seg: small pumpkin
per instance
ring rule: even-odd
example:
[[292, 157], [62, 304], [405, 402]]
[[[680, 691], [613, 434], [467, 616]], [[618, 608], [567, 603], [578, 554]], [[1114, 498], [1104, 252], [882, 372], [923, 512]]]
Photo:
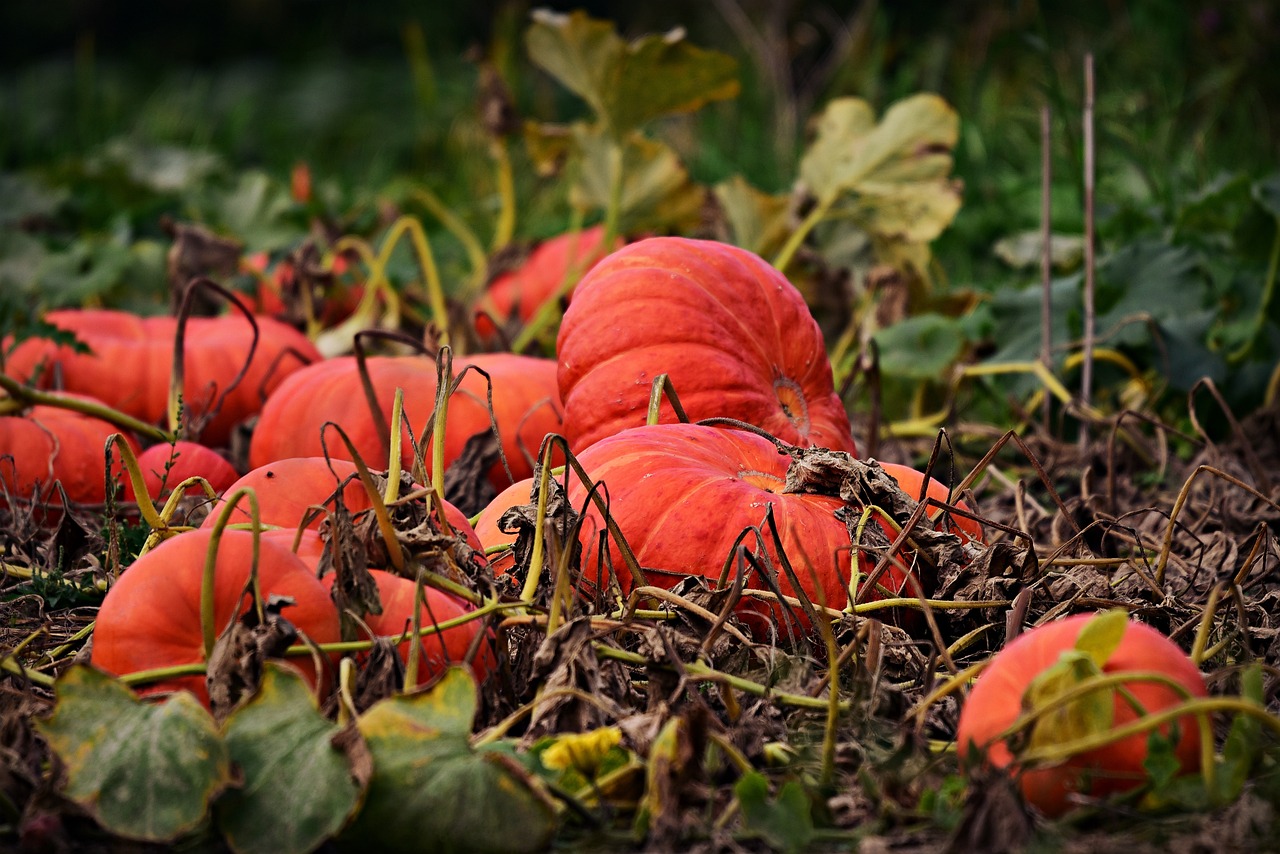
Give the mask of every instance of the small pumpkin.
[[[476, 517], [474, 527], [477, 536], [486, 551], [499, 547], [513, 545], [517, 535], [508, 533], [500, 528], [498, 523], [504, 513], [512, 507], [529, 503], [534, 483], [533, 477], [529, 477], [512, 484], [496, 496]], [[508, 572], [514, 564], [514, 555], [509, 551], [496, 553], [490, 556], [490, 566], [495, 576]]]
[[[658, 236], [633, 243], [609, 255], [583, 278], [564, 317], [557, 341], [559, 392], [564, 405], [564, 431], [575, 453], [621, 430], [645, 424], [651, 384], [658, 374], [668, 374], [690, 420], [727, 416], [762, 428], [789, 444], [856, 452], [848, 417], [835, 389], [822, 335], [799, 292], [780, 272], [749, 251], [718, 242]], [[660, 421], [676, 421], [671, 405], [663, 401]]]
[[[112, 674], [118, 675], [205, 661], [200, 613], [201, 591], [206, 555], [212, 541], [212, 531], [199, 528], [168, 539], [130, 565], [109, 590], [97, 614], [90, 663]], [[277, 595], [290, 597], [295, 603], [285, 608], [282, 615], [316, 643], [340, 641], [339, 617], [328, 593], [306, 563], [280, 542], [264, 537], [259, 544], [258, 577], [263, 597]], [[244, 594], [253, 560], [253, 533], [226, 529], [218, 545], [214, 573], [214, 621], [217, 634], [247, 611], [251, 604]], [[171, 678], [139, 687], [140, 694], [188, 689], [207, 706], [209, 700], [203, 675]], [[313, 687], [321, 684], [325, 674], [317, 673], [310, 655], [291, 660]]]
[[[221, 493], [238, 478], [238, 474], [232, 464], [216, 451], [202, 444], [185, 440], [178, 440], [171, 445], [166, 443], [153, 445], [136, 456], [151, 501], [159, 503], [165, 501], [176, 486], [192, 476], [202, 476], [216, 493]], [[131, 501], [137, 501], [131, 478], [124, 478], [125, 497]], [[188, 490], [188, 495], [203, 494], [200, 490]]]
[[[250, 465], [257, 467], [289, 457], [323, 455], [326, 447], [331, 457], [348, 458], [349, 453], [335, 430], [326, 430], [322, 447], [321, 427], [329, 421], [341, 425], [364, 460], [371, 465], [385, 465], [387, 450], [370, 411], [354, 357], [330, 359], [295, 372], [267, 399], [250, 446]], [[513, 477], [509, 479], [499, 461], [488, 468], [488, 478], [496, 491], [532, 473], [532, 459], [546, 433], [560, 430], [560, 409], [555, 384], [555, 363], [550, 360], [505, 353], [481, 354], [454, 361], [455, 373], [470, 365], [483, 370], [492, 378], [494, 415]], [[417, 435], [426, 430], [435, 404], [436, 368], [434, 361], [421, 357], [373, 357], [365, 360], [381, 413], [389, 425], [396, 387], [404, 390], [404, 414]], [[446, 468], [459, 458], [469, 438], [491, 432], [485, 378], [470, 370], [449, 402], [444, 453]], [[402, 465], [412, 465], [413, 455], [407, 424], [402, 430]]]

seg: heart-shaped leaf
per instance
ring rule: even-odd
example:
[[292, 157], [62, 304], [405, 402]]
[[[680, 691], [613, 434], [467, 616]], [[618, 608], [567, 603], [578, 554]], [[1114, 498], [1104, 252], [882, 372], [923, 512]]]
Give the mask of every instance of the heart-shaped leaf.
[[556, 826], [554, 808], [543, 788], [518, 764], [495, 748], [472, 749], [469, 739], [477, 704], [475, 680], [468, 668], [451, 668], [431, 690], [384, 699], [359, 718], [358, 726], [372, 754], [374, 770], [363, 809], [344, 837], [357, 847], [394, 851], [422, 851], [424, 845], [437, 852], [474, 851], [512, 852], [539, 851], [548, 844]]
[[[648, 231], [685, 231], [697, 223], [706, 197], [706, 190], [694, 183], [675, 152], [663, 144], [632, 132], [623, 143], [622, 162], [623, 185], [620, 211], [621, 231], [625, 233]], [[573, 128], [575, 142], [581, 158], [580, 178], [570, 190], [570, 202], [586, 211], [601, 210], [608, 207], [613, 171], [611, 166], [614, 144], [600, 128], [577, 123]]]
[[75, 665], [58, 678], [56, 703], [52, 717], [38, 724], [39, 730], [67, 768], [66, 796], [92, 813], [109, 831], [128, 838], [156, 842], [173, 842], [202, 823], [214, 798], [231, 782], [231, 767], [227, 749], [209, 712], [188, 692], [177, 692], [159, 704], [144, 703], [130, 689], [111, 677], [86, 665]]
[[339, 746], [340, 727], [319, 712], [313, 694], [294, 668], [267, 662], [258, 692], [229, 716], [224, 725], [225, 740], [232, 759], [244, 775], [242, 786], [227, 793], [217, 806], [219, 825], [231, 847], [238, 852], [260, 852], [264, 854], [312, 851], [339, 831], [359, 805], [363, 788], [353, 768], [353, 758]]

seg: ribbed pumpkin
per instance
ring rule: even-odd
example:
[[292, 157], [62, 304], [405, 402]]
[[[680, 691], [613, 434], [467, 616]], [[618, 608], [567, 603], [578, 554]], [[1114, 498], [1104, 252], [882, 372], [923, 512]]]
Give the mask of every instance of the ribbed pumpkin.
[[[789, 444], [856, 451], [847, 415], [833, 387], [832, 373], [821, 333], [798, 290], [775, 269], [751, 252], [718, 242], [659, 236], [633, 243], [609, 255], [582, 280], [565, 315], [557, 341], [559, 392], [564, 405], [564, 432], [576, 452], [620, 430], [645, 424], [651, 382], [660, 373], [668, 373], [691, 421], [722, 415], [758, 425]], [[662, 421], [676, 421], [670, 406], [663, 401]]]
[[[106, 594], [95, 621], [91, 663], [115, 675], [204, 661], [200, 606], [203, 571], [212, 531], [195, 529], [167, 540], [129, 566]], [[263, 597], [275, 594], [292, 598], [295, 604], [284, 609], [283, 615], [308, 637], [322, 644], [340, 640], [338, 613], [327, 592], [304, 561], [279, 542], [265, 537], [260, 544], [258, 576]], [[228, 530], [223, 533], [216, 555], [214, 602], [215, 631], [220, 635], [230, 621], [248, 611], [248, 597], [243, 596], [252, 564], [253, 535], [246, 531]], [[187, 689], [207, 705], [208, 695], [202, 675], [168, 679], [140, 687], [141, 694]], [[313, 687], [320, 681], [310, 655], [293, 660]]]
[[[0, 416], [0, 508], [4, 502], [4, 493], [21, 500], [61, 504], [53, 484], [59, 481], [72, 503], [99, 504], [105, 500], [105, 448], [108, 438], [121, 430], [105, 421], [64, 408], [40, 405], [31, 408], [23, 414]], [[45, 521], [54, 521], [61, 516], [60, 510], [45, 513]], [[136, 452], [137, 444], [126, 433], [126, 441]], [[118, 464], [119, 456], [117, 452], [114, 457]]]
[[[250, 464], [256, 467], [287, 457], [322, 455], [321, 427], [330, 420], [342, 426], [367, 464], [385, 466], [387, 453], [368, 407], [354, 356], [327, 360], [294, 373], [271, 396], [263, 410], [250, 447]], [[482, 369], [492, 377], [494, 413], [515, 481], [531, 475], [532, 468], [528, 458], [535, 454], [546, 433], [560, 430], [560, 411], [555, 384], [555, 363], [550, 360], [504, 353], [478, 355], [455, 361], [455, 373], [470, 364]], [[389, 425], [396, 387], [404, 389], [404, 412], [416, 433], [422, 434], [434, 409], [436, 366], [432, 360], [422, 357], [371, 357], [366, 362], [380, 408]], [[449, 402], [444, 454], [446, 467], [459, 457], [469, 437], [490, 431], [485, 378], [472, 370]], [[337, 458], [350, 456], [335, 430], [324, 434], [329, 454]], [[511, 482], [498, 462], [489, 471], [489, 480], [499, 491]], [[413, 460], [407, 427], [403, 431], [402, 460], [407, 467]]]
[[[671, 424], [633, 428], [596, 442], [577, 457], [591, 479], [605, 483], [610, 511], [651, 583], [668, 588], [690, 574], [717, 580], [735, 539], [745, 528], [763, 523], [766, 506], [771, 505], [784, 551], [810, 600], [838, 609], [846, 606], [852, 546], [846, 526], [833, 515], [843, 503], [827, 496], [782, 493], [788, 461], [770, 441], [745, 431], [688, 424]], [[582, 532], [584, 580], [590, 585], [610, 574], [597, 562], [597, 533], [604, 530], [603, 517], [592, 502], [585, 515]], [[633, 586], [618, 549], [609, 538], [609, 556], [624, 593]], [[778, 583], [783, 594], [796, 595], [784, 573], [769, 537], [768, 552], [780, 575]], [[906, 581], [902, 573], [892, 566], [880, 583], [897, 592]], [[569, 498], [579, 508], [587, 496], [581, 483], [571, 478]], [[747, 600], [743, 612], [769, 612], [768, 606]], [[748, 586], [768, 589], [757, 577]], [[745, 541], [754, 550], [755, 538]]]
[[[496, 496], [481, 512], [476, 518], [474, 529], [485, 550], [513, 544], [517, 536], [501, 530], [498, 523], [502, 515], [511, 507], [529, 503], [534, 479], [529, 477], [512, 484]], [[514, 565], [514, 558], [510, 551], [502, 554], [490, 556], [490, 567], [495, 575], [507, 572]]]
[[[121, 311], [102, 309], [72, 309], [49, 312], [44, 320], [71, 333], [90, 347], [91, 353], [79, 353], [41, 338], [21, 342], [6, 361], [6, 373], [25, 382], [43, 364], [40, 383], [47, 388], [60, 373], [64, 390], [93, 396], [122, 411], [147, 422], [159, 424], [165, 421], [177, 323], [174, 317], [144, 317]], [[229, 440], [232, 426], [259, 411], [263, 394], [267, 394], [303, 363], [320, 360], [320, 354], [302, 333], [272, 318], [258, 317], [259, 341], [246, 375], [221, 404], [221, 408], [200, 434], [205, 443], [219, 447]], [[227, 388], [244, 363], [252, 338], [252, 329], [243, 317], [230, 315], [221, 317], [193, 317], [188, 320], [185, 342], [186, 351], [183, 397], [186, 409], [204, 414]]]

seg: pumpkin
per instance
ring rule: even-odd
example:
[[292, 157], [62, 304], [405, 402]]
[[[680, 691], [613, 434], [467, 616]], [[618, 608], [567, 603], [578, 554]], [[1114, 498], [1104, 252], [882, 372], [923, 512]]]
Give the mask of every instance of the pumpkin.
[[[925, 474], [907, 465], [880, 462], [880, 467], [895, 480], [903, 491], [914, 500], [921, 499], [921, 486], [924, 481]], [[981, 524], [967, 517], [951, 516], [948, 531], [965, 539], [979, 543], [985, 542]], [[959, 508], [967, 510], [971, 509], [965, 502], [957, 500], [949, 501], [950, 490], [937, 479], [930, 477], [924, 497], [943, 503], [950, 503]], [[891, 540], [896, 535], [881, 517], [877, 519]], [[932, 520], [944, 511], [933, 505], [926, 511]]]
[[[1074, 806], [1073, 795], [1101, 798], [1135, 789], [1149, 778], [1144, 764], [1149, 749], [1149, 735], [1139, 733], [1096, 749], [1077, 754], [1058, 766], [1020, 769], [1008, 742], [999, 738], [1025, 710], [1032, 681], [1063, 660], [1064, 653], [1078, 657], [1083, 652], [1075, 648], [1085, 626], [1098, 616], [1083, 614], [1043, 624], [1024, 633], [998, 652], [978, 677], [962, 707], [956, 738], [960, 759], [979, 760], [1016, 776], [1025, 800], [1050, 817], [1060, 816]], [[1193, 697], [1207, 696], [1204, 679], [1194, 662], [1171, 640], [1150, 626], [1127, 620], [1118, 644], [1101, 665], [1101, 673], [1152, 672], [1166, 675]], [[1112, 687], [1112, 721], [1101, 730], [1122, 726], [1139, 718], [1133, 700], [1149, 715], [1183, 702], [1170, 686], [1149, 681], [1124, 682], [1126, 697]], [[1191, 773], [1200, 768], [1200, 733], [1195, 717], [1188, 715], [1177, 720], [1178, 739], [1173, 754], [1182, 772]], [[1030, 736], [1035, 743], [1048, 744], [1072, 740], [1072, 733], [1061, 731], [1062, 718], [1044, 717]], [[1088, 720], [1089, 715], [1071, 715], [1070, 724]], [[1158, 730], [1167, 738], [1172, 732], [1167, 723]]]
[[[254, 305], [254, 312], [288, 322], [294, 306], [301, 306], [301, 297], [299, 293], [295, 266], [292, 260], [285, 258], [272, 266], [269, 254], [265, 252], [255, 252], [244, 259], [242, 269], [255, 276], [257, 283]], [[363, 286], [339, 283], [350, 267], [346, 257], [339, 255], [333, 259], [331, 271], [334, 281], [332, 287], [325, 287], [326, 293], [320, 294], [318, 319], [325, 327], [336, 324], [354, 312], [363, 294]]]
[[[355, 464], [349, 460], [318, 457], [287, 458], [253, 469], [228, 487], [225, 494], [231, 495], [243, 488], [252, 488], [258, 498], [260, 523], [290, 529], [297, 528], [313, 506], [328, 504], [341, 483], [343, 501], [348, 510], [354, 514], [372, 508], [372, 501], [358, 476]], [[460, 533], [472, 548], [481, 552], [483, 548], [467, 518], [461, 511], [446, 501], [444, 505], [446, 518], [455, 531]], [[248, 499], [241, 499], [231, 513], [227, 523], [249, 523], [252, 519]], [[220, 510], [220, 501], [204, 520], [203, 527], [213, 527]], [[314, 530], [318, 529], [326, 517], [318, 512], [307, 527]]]
[[[166, 419], [177, 322], [173, 317], [144, 317], [121, 311], [102, 309], [73, 309], [48, 312], [46, 322], [73, 333], [92, 350], [82, 354], [44, 339], [31, 339], [20, 343], [6, 361], [6, 373], [25, 382], [41, 368], [40, 385], [49, 388], [59, 374], [65, 391], [92, 395], [115, 408], [147, 422], [160, 424]], [[228, 442], [233, 426], [259, 411], [262, 398], [303, 363], [320, 360], [320, 354], [302, 333], [272, 318], [258, 317], [259, 340], [245, 377], [227, 395], [200, 435], [207, 444], [220, 447]], [[183, 397], [186, 410], [203, 415], [209, 411], [243, 366], [254, 332], [244, 317], [229, 315], [221, 317], [192, 317], [187, 321]]]
[[[746, 527], [761, 524], [770, 504], [784, 551], [810, 601], [838, 609], [847, 606], [852, 544], [846, 525], [833, 515], [843, 502], [828, 496], [782, 493], [788, 462], [771, 442], [750, 432], [689, 424], [670, 424], [633, 428], [596, 442], [577, 457], [591, 479], [605, 483], [609, 509], [651, 584], [668, 588], [689, 575], [718, 579], [735, 540]], [[593, 501], [586, 510], [581, 534], [584, 579], [589, 585], [608, 581], [608, 570], [598, 561], [597, 533], [604, 530], [603, 518]], [[609, 537], [609, 558], [624, 594], [633, 586], [618, 548]], [[781, 593], [796, 595], [766, 531], [766, 548], [776, 572]], [[902, 589], [906, 576], [892, 565], [879, 582], [894, 591]], [[587, 498], [584, 486], [571, 478], [568, 499], [579, 509]], [[743, 614], [763, 614], [774, 610], [757, 600], [744, 599]], [[752, 577], [749, 588], [768, 589], [760, 577]], [[755, 538], [743, 541], [755, 550]]]
[[[227, 460], [215, 451], [201, 444], [185, 440], [178, 440], [172, 445], [162, 443], [149, 447], [138, 454], [137, 459], [151, 501], [159, 503], [165, 501], [176, 486], [188, 478], [195, 476], [203, 477], [215, 492], [221, 493], [238, 478], [237, 472]], [[125, 497], [132, 502], [137, 500], [131, 478], [124, 478]], [[202, 490], [187, 490], [187, 495], [203, 495]]]
[[[548, 300], [553, 298], [564, 282], [580, 279], [606, 254], [603, 225], [584, 229], [555, 236], [537, 245], [519, 267], [497, 275], [487, 286], [477, 306], [476, 330], [484, 338], [494, 333], [493, 320], [504, 322], [517, 317], [526, 324]], [[618, 237], [613, 248], [623, 245], [624, 241]], [[571, 287], [564, 297], [568, 300], [572, 294]]]
[[[349, 453], [334, 429], [325, 431], [325, 446], [321, 445], [321, 426], [331, 421], [341, 425], [366, 463], [385, 466], [388, 454], [369, 409], [354, 357], [342, 357], [314, 364], [291, 375], [269, 398], [259, 420], [250, 447], [250, 465], [255, 467], [290, 457], [324, 455], [324, 446], [332, 457], [349, 458]], [[456, 373], [471, 364], [487, 372], [492, 379], [494, 413], [513, 478], [508, 478], [499, 461], [488, 468], [488, 478], [496, 491], [532, 473], [531, 459], [546, 433], [560, 430], [560, 413], [555, 385], [555, 363], [550, 360], [504, 353], [474, 355], [454, 362]], [[435, 362], [422, 357], [373, 357], [365, 360], [378, 403], [389, 425], [396, 387], [404, 389], [404, 413], [417, 435], [427, 429], [435, 401]], [[446, 467], [459, 458], [469, 437], [490, 432], [486, 380], [470, 370], [449, 402], [444, 454]], [[413, 453], [406, 426], [402, 432], [402, 465], [411, 466]], [[426, 460], [430, 465], [429, 441]]]
[[[37, 404], [24, 414], [0, 416], [0, 507], [4, 506], [6, 494], [21, 501], [60, 506], [61, 500], [54, 486], [59, 481], [71, 502], [81, 504], [102, 504], [105, 500], [105, 447], [109, 438], [121, 430], [106, 421], [61, 407]], [[52, 523], [61, 517], [60, 511], [36, 511], [43, 516], [43, 521]], [[136, 442], [125, 433], [125, 441], [137, 452]], [[119, 467], [113, 475], [119, 477]]]
[[[501, 546], [511, 546], [518, 535], [502, 531], [498, 523], [503, 514], [512, 507], [529, 503], [534, 483], [533, 476], [514, 483], [496, 496], [477, 516], [474, 525], [475, 532], [485, 551]], [[495, 576], [508, 572], [514, 564], [514, 555], [509, 551], [494, 554], [490, 559], [490, 567]]]
[[[376, 582], [382, 614], [366, 614], [364, 620], [375, 636], [394, 637], [412, 629], [413, 610], [417, 584], [413, 581], [383, 570], [371, 569], [370, 573]], [[450, 665], [464, 661], [476, 635], [484, 629], [484, 620], [477, 619], [421, 637], [425, 660], [419, 660], [416, 685], [425, 684], [439, 675]], [[418, 606], [420, 625], [425, 627], [463, 616], [473, 610], [470, 604], [446, 592], [424, 585], [423, 592], [426, 604]], [[471, 663], [476, 679], [481, 680], [497, 665], [491, 643], [482, 642]], [[405, 639], [397, 648], [402, 661], [407, 664], [411, 650], [412, 639]], [[330, 572], [322, 581], [330, 589], [336, 576]]]
[[[564, 317], [557, 341], [559, 391], [564, 407], [564, 432], [575, 452], [624, 429], [645, 424], [652, 379], [667, 373], [690, 420], [721, 416], [735, 418], [760, 427], [789, 444], [856, 452], [847, 415], [836, 392], [821, 333], [798, 290], [770, 265], [748, 251], [719, 242], [658, 236], [631, 244], [606, 257], [582, 280]], [[666, 400], [659, 415], [663, 423], [677, 420]]]
[[[200, 617], [201, 589], [206, 555], [213, 533], [199, 528], [168, 539], [129, 566], [109, 590], [97, 614], [90, 663], [112, 674], [120, 675], [204, 661], [203, 637]], [[328, 643], [340, 640], [339, 617], [327, 591], [304, 561], [279, 542], [265, 537], [260, 543], [258, 575], [262, 596], [278, 595], [293, 598], [294, 604], [285, 608], [282, 615], [315, 642]], [[228, 624], [246, 612], [251, 604], [244, 594], [253, 558], [253, 534], [247, 531], [224, 530], [215, 561], [214, 604], [215, 631], [220, 635]], [[207, 705], [209, 701], [203, 676], [184, 676], [140, 686], [140, 694], [188, 689]], [[292, 660], [313, 687], [322, 681], [309, 655]]]

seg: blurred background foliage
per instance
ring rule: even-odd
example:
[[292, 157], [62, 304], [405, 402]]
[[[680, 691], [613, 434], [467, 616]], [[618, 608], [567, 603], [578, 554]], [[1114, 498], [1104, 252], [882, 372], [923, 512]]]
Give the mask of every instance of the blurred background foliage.
[[[1258, 403], [1280, 352], [1280, 309], [1264, 296], [1276, 230], [1274, 185], [1261, 181], [1280, 165], [1280, 76], [1272, 68], [1280, 34], [1280, 5], [1263, 0], [970, 1], [655, 0], [646, 3], [554, 2], [535, 4], [612, 19], [626, 38], [683, 26], [692, 42], [736, 56], [743, 87], [738, 97], [662, 123], [653, 132], [679, 152], [695, 180], [709, 185], [738, 174], [763, 191], [786, 192], [794, 182], [810, 119], [832, 97], [854, 94], [880, 109], [919, 90], [939, 93], [957, 109], [962, 120], [954, 172], [965, 184], [961, 213], [934, 245], [937, 285], [996, 295], [961, 326], [945, 326], [945, 351], [985, 340], [988, 352], [1039, 316], [1029, 288], [1038, 278], [1037, 262], [1010, 239], [1038, 227], [1040, 215], [1040, 108], [1053, 109], [1053, 228], [1073, 236], [1083, 231], [1081, 116], [1084, 55], [1093, 52], [1097, 66], [1098, 222], [1101, 255], [1127, 252], [1103, 279], [1102, 309], [1122, 321], [1141, 306], [1200, 319], [1173, 331], [1202, 345], [1180, 375], [1170, 364], [1168, 344], [1149, 345], [1140, 369], [1159, 364], [1163, 379], [1183, 390], [1204, 372], [1230, 382], [1231, 354], [1246, 353], [1254, 373], [1230, 397], [1244, 406]], [[319, 209], [340, 229], [368, 233], [384, 220], [386, 204], [405, 205], [410, 186], [426, 186], [457, 214], [487, 234], [495, 197], [479, 98], [483, 65], [498, 71], [521, 117], [564, 122], [584, 115], [584, 105], [529, 62], [522, 39], [533, 3], [331, 2], [324, 0], [192, 0], [182, 3], [69, 0], [0, 4], [0, 287], [23, 285], [48, 302], [82, 301], [119, 287], [113, 302], [125, 304], [163, 291], [163, 217], [204, 222], [245, 239], [250, 249], [280, 249], [301, 238]], [[557, 233], [570, 218], [563, 197], [541, 186], [527, 155], [513, 146], [521, 210], [516, 234], [527, 239]], [[306, 162], [315, 178], [315, 203], [300, 211], [287, 194], [291, 168]], [[442, 268], [462, 258], [461, 249], [441, 240]], [[1186, 299], [1165, 303], [1162, 296], [1175, 285]], [[1003, 347], [1008, 359], [1033, 355]]]

